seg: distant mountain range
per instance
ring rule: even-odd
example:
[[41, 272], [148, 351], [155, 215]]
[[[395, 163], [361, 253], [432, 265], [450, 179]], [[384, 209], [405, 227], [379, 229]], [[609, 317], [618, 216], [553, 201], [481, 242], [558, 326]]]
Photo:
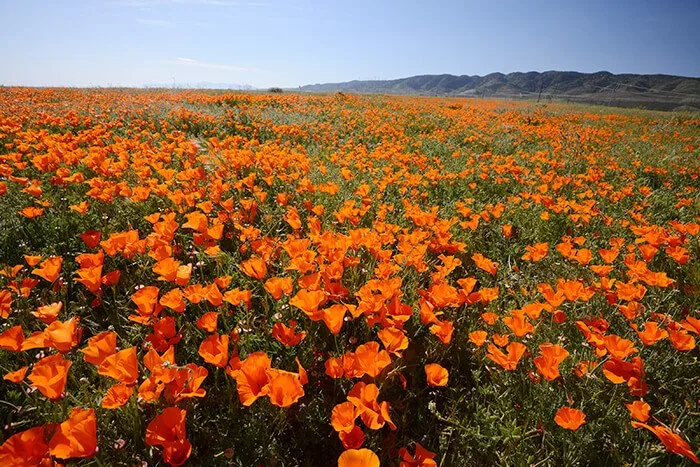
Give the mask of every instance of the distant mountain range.
[[423, 75], [391, 80], [369, 80], [307, 85], [296, 89], [303, 92], [325, 93], [334, 92], [377, 94], [422, 95], [524, 99], [543, 101], [554, 100], [626, 107], [633, 107], [660, 110], [700, 110], [700, 78], [665, 75], [614, 74], [607, 72], [589, 73], [549, 71], [545, 72], [510, 73], [494, 73], [484, 76], [457, 76], [448, 74], [436, 75]]

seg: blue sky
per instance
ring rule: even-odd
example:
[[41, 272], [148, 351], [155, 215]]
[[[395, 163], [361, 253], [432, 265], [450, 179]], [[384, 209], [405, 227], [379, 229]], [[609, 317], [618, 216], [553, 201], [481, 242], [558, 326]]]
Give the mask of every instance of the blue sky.
[[517, 1], [482, 0], [418, 1], [193, 0], [0, 0], [0, 84], [40, 86], [140, 86], [153, 83], [163, 84], [209, 82], [250, 84], [257, 87], [288, 86], [359, 79], [387, 79], [438, 73], [482, 75], [494, 72], [565, 70], [588, 72], [606, 70], [615, 73], [661, 73], [700, 77], [700, 0], [647, 1], [643, 0]]

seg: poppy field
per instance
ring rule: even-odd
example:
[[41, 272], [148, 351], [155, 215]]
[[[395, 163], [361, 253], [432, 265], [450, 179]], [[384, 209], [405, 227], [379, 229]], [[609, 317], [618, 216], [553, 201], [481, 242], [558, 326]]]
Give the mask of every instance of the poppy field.
[[264, 466], [695, 465], [700, 447], [700, 117], [696, 115], [473, 99], [334, 95], [310, 95], [158, 90], [0, 88], [0, 465], [215, 465]]

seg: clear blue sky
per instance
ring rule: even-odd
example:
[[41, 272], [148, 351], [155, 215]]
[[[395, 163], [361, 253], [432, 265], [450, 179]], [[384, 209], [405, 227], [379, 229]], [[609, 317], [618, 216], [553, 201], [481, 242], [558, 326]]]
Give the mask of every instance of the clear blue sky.
[[439, 73], [482, 75], [494, 72], [566, 70], [589, 72], [605, 70], [615, 73], [661, 73], [700, 77], [700, 0], [647, 1], [643, 0], [516, 1], [486, 0], [415, 1], [197, 0], [0, 0], [0, 85], [130, 86], [197, 82], [244, 83], [258, 87], [281, 86], [375, 78], [384, 79]]

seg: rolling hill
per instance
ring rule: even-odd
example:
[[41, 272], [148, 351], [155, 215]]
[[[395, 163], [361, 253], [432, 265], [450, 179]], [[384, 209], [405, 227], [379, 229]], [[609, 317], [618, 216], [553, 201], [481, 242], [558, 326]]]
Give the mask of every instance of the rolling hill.
[[634, 107], [658, 110], [700, 110], [700, 78], [665, 75], [614, 74], [607, 72], [586, 73], [554, 71], [541, 72], [511, 73], [493, 73], [485, 76], [453, 75], [448, 74], [434, 75], [423, 75], [391, 80], [352, 81], [339, 83], [313, 84], [300, 87], [299, 91], [321, 93], [336, 92], [381, 94], [454, 96], [465, 97], [486, 97], [516, 99], [556, 100], [626, 107]]

